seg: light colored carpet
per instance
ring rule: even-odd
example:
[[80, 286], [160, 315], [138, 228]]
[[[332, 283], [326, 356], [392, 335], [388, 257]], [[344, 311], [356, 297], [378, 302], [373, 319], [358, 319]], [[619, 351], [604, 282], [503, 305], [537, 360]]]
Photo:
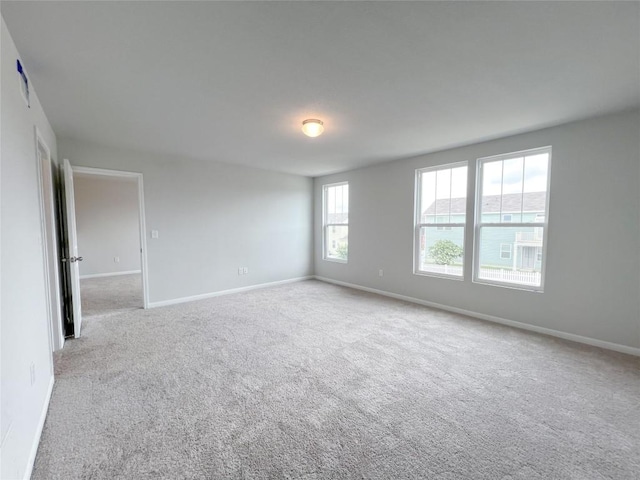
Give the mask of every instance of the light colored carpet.
[[640, 470], [640, 359], [314, 281], [308, 281], [163, 308], [133, 311], [87, 320], [83, 338], [71, 341], [55, 358], [56, 383], [35, 466], [33, 479], [218, 479], [222, 478], [387, 479], [634, 479]]
[[98, 277], [81, 279], [81, 296], [82, 314], [85, 319], [91, 317], [118, 314], [125, 310], [138, 309], [143, 307], [142, 288], [142, 283], [141, 274], [129, 274], [106, 277]]

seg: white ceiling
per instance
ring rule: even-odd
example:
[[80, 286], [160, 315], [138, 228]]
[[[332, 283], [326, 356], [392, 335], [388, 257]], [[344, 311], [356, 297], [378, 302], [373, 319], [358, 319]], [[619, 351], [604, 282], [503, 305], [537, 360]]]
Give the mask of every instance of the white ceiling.
[[[1, 2], [3, 16], [23, 58], [26, 69], [57, 135], [112, 146], [247, 165], [310, 176], [314, 176], [545, 127], [640, 105], [640, 2], [629, 2], [179, 2]], [[325, 134], [313, 140], [300, 132], [302, 119], [315, 116], [325, 121]]]

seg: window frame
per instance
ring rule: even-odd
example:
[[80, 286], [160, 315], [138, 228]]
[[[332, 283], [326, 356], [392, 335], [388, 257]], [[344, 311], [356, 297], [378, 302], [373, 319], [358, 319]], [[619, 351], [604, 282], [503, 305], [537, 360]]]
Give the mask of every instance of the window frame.
[[[552, 156], [552, 145], [539, 147], [479, 158], [476, 161], [476, 179], [474, 204], [474, 234], [472, 283], [501, 287], [540, 293], [544, 293], [548, 240], [548, 227], [550, 192]], [[482, 210], [483, 183], [482, 168], [485, 163], [496, 161], [502, 161], [521, 156], [522, 157], [531, 156], [544, 153], [548, 153], [544, 222], [482, 222], [481, 218]], [[480, 235], [483, 227], [500, 227], [509, 228], [526, 227], [543, 228], [543, 235], [541, 252], [542, 256], [540, 275], [540, 286], [529, 285], [479, 278], [480, 266]]]
[[[469, 218], [467, 213], [467, 209], [469, 196], [469, 161], [451, 163], [415, 169], [414, 192], [414, 223], [413, 274], [415, 275], [448, 279], [453, 280], [464, 281], [467, 259], [466, 245], [467, 241], [467, 225]], [[432, 171], [436, 172], [440, 170], [450, 170], [461, 167], [467, 167], [467, 189], [465, 197], [465, 221], [461, 223], [438, 223], [436, 219], [433, 223], [421, 223], [421, 197], [422, 193], [421, 182], [421, 175]], [[450, 231], [453, 228], [463, 228], [463, 238], [462, 275], [458, 275], [421, 270], [419, 269], [420, 249], [420, 232], [422, 227], [433, 228], [439, 231], [446, 230]]]
[[[509, 243], [500, 243], [500, 259], [510, 260], [514, 257], [512, 257], [513, 253], [513, 244]], [[509, 247], [508, 252], [504, 251], [502, 247], [507, 246]], [[504, 254], [508, 254], [508, 256], [506, 257], [502, 255]]]
[[[328, 197], [327, 192], [329, 188], [338, 187], [345, 185], [349, 185], [349, 181], [336, 182], [338, 183], [324, 184], [322, 187], [322, 259], [326, 261], [338, 263], [347, 264], [349, 255], [347, 250], [347, 259], [341, 259], [327, 256], [327, 232], [329, 227], [347, 227], [347, 240], [349, 236], [349, 222], [345, 223], [327, 223], [328, 207]], [[347, 199], [347, 206], [350, 202], [349, 196]], [[347, 244], [348, 246], [348, 239]]]

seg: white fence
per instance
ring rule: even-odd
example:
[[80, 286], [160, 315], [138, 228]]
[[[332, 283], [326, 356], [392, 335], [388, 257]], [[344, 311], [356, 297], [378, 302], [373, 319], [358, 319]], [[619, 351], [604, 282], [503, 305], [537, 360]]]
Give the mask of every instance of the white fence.
[[445, 274], [463, 276], [463, 267], [461, 266], [442, 265], [434, 264], [427, 264], [423, 266], [423, 270], [427, 272]]
[[[481, 266], [478, 278], [486, 280], [499, 281], [526, 285], [539, 286], [541, 282], [541, 276], [540, 272], [530, 271], [523, 271], [502, 269], [482, 268]], [[464, 267], [460, 266], [441, 265], [433, 264], [428, 264], [423, 266], [423, 270], [427, 272], [454, 275], [462, 276]]]
[[541, 276], [540, 272], [530, 271], [524, 271], [500, 269], [493, 269], [481, 268], [478, 276], [480, 279], [500, 281], [527, 285], [538, 286], [541, 284]]

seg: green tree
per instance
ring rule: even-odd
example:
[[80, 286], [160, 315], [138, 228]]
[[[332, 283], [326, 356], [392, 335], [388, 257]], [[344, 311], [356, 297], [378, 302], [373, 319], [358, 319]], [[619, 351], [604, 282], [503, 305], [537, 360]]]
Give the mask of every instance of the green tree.
[[438, 265], [448, 265], [452, 264], [454, 260], [462, 256], [463, 252], [463, 249], [450, 240], [438, 240], [429, 250], [430, 255]]
[[348, 247], [346, 243], [341, 243], [336, 249], [336, 254], [338, 258], [346, 260], [348, 255]]

